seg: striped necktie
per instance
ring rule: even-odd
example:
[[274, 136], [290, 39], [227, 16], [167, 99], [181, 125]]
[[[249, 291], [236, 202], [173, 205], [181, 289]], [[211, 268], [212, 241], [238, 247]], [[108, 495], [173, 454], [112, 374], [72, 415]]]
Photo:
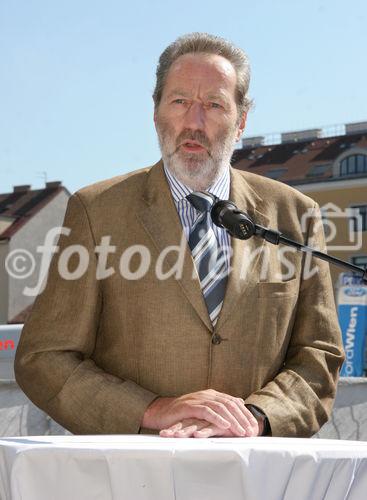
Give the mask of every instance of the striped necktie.
[[215, 326], [222, 306], [227, 282], [227, 268], [226, 261], [222, 248], [221, 250], [211, 224], [211, 217], [210, 212], [213, 204], [216, 198], [208, 192], [193, 192], [185, 197], [194, 207], [200, 213], [198, 217], [190, 231], [189, 238], [189, 244], [199, 277], [202, 291], [207, 307], [212, 324]]

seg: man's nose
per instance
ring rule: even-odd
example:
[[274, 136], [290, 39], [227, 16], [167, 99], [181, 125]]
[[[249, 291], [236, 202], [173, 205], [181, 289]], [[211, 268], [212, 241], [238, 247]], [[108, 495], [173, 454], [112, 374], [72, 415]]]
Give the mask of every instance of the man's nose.
[[205, 120], [205, 111], [202, 104], [198, 102], [192, 102], [188, 108], [185, 114], [185, 128], [197, 129], [204, 130]]

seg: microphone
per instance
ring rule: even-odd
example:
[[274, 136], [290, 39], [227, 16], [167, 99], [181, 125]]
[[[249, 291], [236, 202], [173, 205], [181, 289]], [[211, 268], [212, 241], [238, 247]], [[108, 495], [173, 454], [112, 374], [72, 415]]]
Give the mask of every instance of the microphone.
[[211, 217], [213, 222], [218, 226], [227, 230], [231, 236], [244, 240], [251, 238], [256, 233], [256, 228], [254, 223], [247, 214], [239, 210], [233, 202], [226, 200], [219, 200], [213, 204], [211, 211]]

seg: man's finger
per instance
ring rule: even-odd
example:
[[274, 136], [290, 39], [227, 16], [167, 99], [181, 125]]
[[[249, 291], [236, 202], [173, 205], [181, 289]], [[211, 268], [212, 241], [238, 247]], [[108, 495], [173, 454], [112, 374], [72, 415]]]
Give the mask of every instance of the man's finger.
[[175, 424], [166, 429], [162, 429], [159, 433], [160, 436], [165, 437], [172, 437], [174, 432], [180, 430], [182, 427], [182, 422], [179, 422]]
[[251, 432], [251, 427], [247, 419], [243, 415], [240, 411], [235, 404], [230, 401], [220, 397], [218, 401], [211, 401], [207, 403], [211, 408], [231, 423], [230, 429], [235, 435], [244, 436], [249, 432]]
[[227, 429], [230, 428], [231, 424], [229, 421], [224, 418], [219, 414], [209, 407], [207, 404], [203, 403], [204, 404], [196, 405], [191, 407], [190, 412], [197, 418], [201, 420], [205, 420], [211, 424], [212, 424], [223, 429]]
[[174, 432], [174, 437], [180, 437], [178, 438], [187, 437], [192, 437], [195, 432], [204, 428], [208, 425], [208, 423], [203, 421], [203, 422], [198, 421], [198, 423], [193, 424], [183, 428]]
[[235, 398], [231, 399], [220, 396], [218, 399], [221, 403], [225, 405], [230, 414], [237, 420], [239, 424], [245, 431], [247, 435], [252, 436], [257, 434], [258, 430], [258, 426], [257, 421], [253, 415], [245, 406], [242, 401]]
[[[224, 393], [217, 392], [217, 399], [221, 401], [223, 401], [223, 399], [227, 401], [231, 401], [232, 402], [228, 404], [234, 405], [235, 404], [240, 412], [246, 417], [246, 419], [250, 424], [252, 428], [258, 429], [258, 424], [257, 420], [254, 416], [247, 408], [245, 405], [245, 402], [243, 398], [234, 397], [234, 396]], [[246, 427], [245, 421], [243, 424]]]
[[223, 393], [218, 393], [217, 399], [222, 398], [231, 401], [236, 404], [240, 411], [247, 417], [250, 422], [256, 421], [255, 417], [252, 414], [247, 408], [245, 405], [245, 400], [242, 398], [235, 397], [231, 395]]
[[214, 436], [222, 436], [228, 432], [216, 426], [211, 425], [207, 425], [207, 426], [201, 429], [194, 432], [193, 435], [194, 438], [206, 438]]
[[209, 423], [206, 421], [197, 419], [186, 419], [173, 425], [166, 429], [162, 429], [159, 434], [163, 437], [191, 437], [194, 431], [206, 427]]

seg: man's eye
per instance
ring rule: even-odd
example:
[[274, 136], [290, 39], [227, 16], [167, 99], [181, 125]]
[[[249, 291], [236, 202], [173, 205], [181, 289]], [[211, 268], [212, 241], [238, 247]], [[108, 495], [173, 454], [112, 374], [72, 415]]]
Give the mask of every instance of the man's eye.
[[175, 99], [173, 102], [177, 104], [184, 104], [185, 102], [185, 100], [183, 99]]
[[220, 108], [222, 107], [219, 103], [213, 102], [208, 103], [210, 104], [210, 107], [214, 108], [218, 109], [216, 108]]

